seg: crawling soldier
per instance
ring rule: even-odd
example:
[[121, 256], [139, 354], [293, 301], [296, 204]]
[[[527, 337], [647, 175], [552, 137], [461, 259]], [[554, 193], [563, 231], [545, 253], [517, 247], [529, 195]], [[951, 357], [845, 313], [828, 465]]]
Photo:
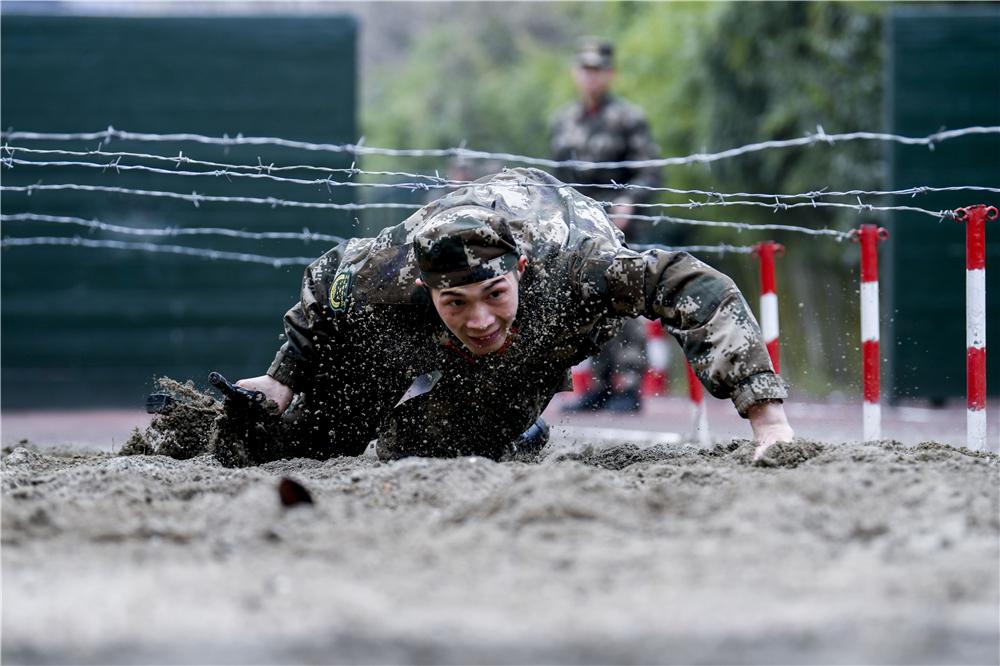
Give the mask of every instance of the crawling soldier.
[[265, 375], [236, 382], [245, 388], [262, 392], [283, 411], [281, 442], [231, 458], [254, 464], [278, 457], [359, 455], [376, 436], [378, 457], [481, 455], [500, 459], [525, 431], [548, 433], [539, 416], [555, 393], [566, 389], [570, 369], [614, 336], [626, 317], [657, 317], [679, 341], [695, 372], [713, 395], [732, 399], [738, 412], [751, 422], [759, 458], [770, 444], [794, 437], [781, 403], [787, 395], [785, 384], [774, 372], [757, 324], [733, 281], [686, 253], [651, 250], [640, 253], [624, 248], [621, 234], [599, 205], [540, 170], [516, 168], [480, 180], [423, 207], [405, 221], [370, 238], [354, 238], [324, 254], [306, 269], [300, 300], [283, 318], [287, 339]]

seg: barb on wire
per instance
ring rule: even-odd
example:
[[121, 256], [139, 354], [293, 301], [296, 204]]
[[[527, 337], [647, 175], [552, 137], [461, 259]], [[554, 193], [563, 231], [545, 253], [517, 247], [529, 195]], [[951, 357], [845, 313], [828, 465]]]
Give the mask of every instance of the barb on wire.
[[25, 221], [73, 225], [85, 227], [93, 231], [103, 231], [141, 236], [162, 237], [213, 235], [252, 240], [301, 240], [306, 242], [317, 241], [339, 243], [346, 242], [344, 238], [333, 235], [315, 233], [305, 229], [301, 232], [252, 232], [223, 228], [213, 228], [209, 227], [197, 228], [172, 227], [154, 228], [141, 228], [118, 225], [76, 217], [47, 215], [30, 213], [0, 214], [0, 222], [12, 222]]
[[[339, 169], [301, 165], [277, 167], [273, 166], [230, 164], [182, 158], [185, 164], [212, 167], [211, 171], [182, 171], [178, 169], [161, 169], [144, 165], [123, 165], [120, 161], [124, 157], [175, 162], [180, 158], [138, 153], [112, 153], [104, 151], [70, 151], [27, 149], [5, 145], [2, 149], [12, 155], [1, 160], [9, 169], [17, 165], [31, 167], [75, 167], [105, 169], [113, 168], [117, 171], [135, 171], [189, 177], [240, 177], [311, 186], [377, 188], [389, 188], [413, 190], [449, 189], [468, 185], [475, 181], [446, 179], [436, 175], [403, 172], [365, 171], [357, 168]], [[968, 191], [1000, 193], [1000, 187], [964, 185], [960, 186], [917, 186], [892, 190], [862, 190], [830, 191], [823, 189], [799, 193], [776, 194], [772, 193], [720, 192], [707, 190], [649, 186], [625, 183], [563, 183], [558, 185], [531, 181], [515, 181], [512, 185], [529, 185], [539, 187], [563, 187], [639, 191], [716, 198], [723, 200], [734, 198], [790, 200], [863, 196], [914, 196], [930, 193]], [[348, 173], [349, 178], [355, 175], [387, 176], [408, 178], [413, 180], [393, 183], [378, 182], [336, 181], [329, 177], [321, 179], [306, 179], [275, 176], [271, 171], [304, 169], [335, 173]], [[21, 160], [11, 156], [18, 151], [36, 154], [40, 153], [101, 156], [113, 159], [107, 162]]]
[[278, 268], [290, 266], [306, 266], [315, 259], [307, 257], [271, 257], [262, 255], [171, 245], [161, 245], [153, 243], [119, 241], [115, 240], [95, 240], [79, 238], [51, 237], [39, 237], [17, 238], [6, 237], [0, 240], [0, 247], [57, 246], [77, 246], [98, 249], [110, 249], [175, 254], [211, 259], [263, 264]]
[[816, 132], [796, 139], [763, 141], [713, 153], [699, 153], [686, 156], [651, 160], [633, 160], [606, 162], [592, 162], [577, 160], [556, 161], [509, 153], [496, 153], [458, 148], [436, 149], [391, 149], [363, 146], [360, 141], [356, 144], [340, 144], [316, 143], [271, 137], [246, 137], [242, 135], [217, 137], [188, 133], [162, 134], [121, 131], [109, 126], [105, 131], [74, 133], [45, 133], [25, 131], [0, 131], [0, 140], [103, 141], [117, 140], [145, 142], [189, 142], [225, 146], [248, 145], [269, 145], [311, 151], [404, 157], [460, 157], [470, 159], [492, 159], [548, 167], [565, 166], [583, 170], [605, 168], [636, 168], [708, 163], [759, 151], [811, 145], [819, 143], [828, 145], [851, 141], [873, 141], [894, 142], [906, 145], [922, 145], [931, 148], [941, 142], [965, 136], [1000, 133], [1000, 126], [978, 126], [942, 131], [921, 137], [912, 137], [880, 132], [858, 132], [827, 134], [819, 125]]

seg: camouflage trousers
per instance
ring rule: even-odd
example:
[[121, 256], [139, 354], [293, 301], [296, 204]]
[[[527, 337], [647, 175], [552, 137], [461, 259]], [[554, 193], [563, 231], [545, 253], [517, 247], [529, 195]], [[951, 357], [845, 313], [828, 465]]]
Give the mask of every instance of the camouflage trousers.
[[647, 366], [645, 322], [642, 318], [625, 319], [625, 324], [621, 332], [602, 347], [599, 353], [593, 357], [592, 366], [594, 389], [614, 392], [635, 391], [639, 390]]

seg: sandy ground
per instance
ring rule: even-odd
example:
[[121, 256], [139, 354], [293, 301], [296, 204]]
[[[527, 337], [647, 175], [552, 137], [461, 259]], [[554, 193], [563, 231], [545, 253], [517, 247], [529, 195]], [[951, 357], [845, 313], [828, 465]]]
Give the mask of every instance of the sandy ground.
[[[748, 443], [728, 442], [703, 451], [651, 431], [649, 420], [626, 421], [589, 417], [558, 429], [539, 461], [499, 463], [479, 458], [409, 459], [384, 465], [369, 456], [325, 461], [291, 460], [243, 470], [224, 469], [207, 455], [184, 462], [158, 456], [117, 457], [105, 451], [61, 451], [52, 435], [24, 446], [10, 440], [32, 419], [4, 417], [2, 476], [3, 663], [995, 663], [1000, 662], [1000, 464], [996, 455], [965, 452], [944, 446], [799, 441], [776, 452], [767, 468], [748, 465]], [[291, 477], [307, 487], [316, 503], [284, 508], [276, 490], [281, 477]], [[629, 427], [617, 440], [592, 427]], [[81, 424], [69, 440], [87, 444], [87, 429]]]

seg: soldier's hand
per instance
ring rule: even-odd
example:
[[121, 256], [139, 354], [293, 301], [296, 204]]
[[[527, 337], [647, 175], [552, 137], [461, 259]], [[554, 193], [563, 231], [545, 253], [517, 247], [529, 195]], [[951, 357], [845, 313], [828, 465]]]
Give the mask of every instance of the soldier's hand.
[[258, 376], [258, 377], [242, 379], [234, 383], [240, 387], [261, 392], [265, 394], [266, 398], [275, 402], [282, 413], [290, 404], [293, 396], [293, 392], [291, 388], [276, 380], [268, 375]]
[[771, 446], [777, 442], [790, 441], [794, 438], [794, 433], [788, 421], [781, 403], [777, 402], [762, 402], [751, 406], [747, 413], [754, 435], [754, 439], [758, 444], [753, 455], [753, 461], [759, 461]]
[[616, 203], [611, 209], [609, 214], [611, 219], [616, 226], [623, 231], [627, 229], [631, 221], [627, 216], [633, 214], [634, 208], [631, 204], [623, 203]]

